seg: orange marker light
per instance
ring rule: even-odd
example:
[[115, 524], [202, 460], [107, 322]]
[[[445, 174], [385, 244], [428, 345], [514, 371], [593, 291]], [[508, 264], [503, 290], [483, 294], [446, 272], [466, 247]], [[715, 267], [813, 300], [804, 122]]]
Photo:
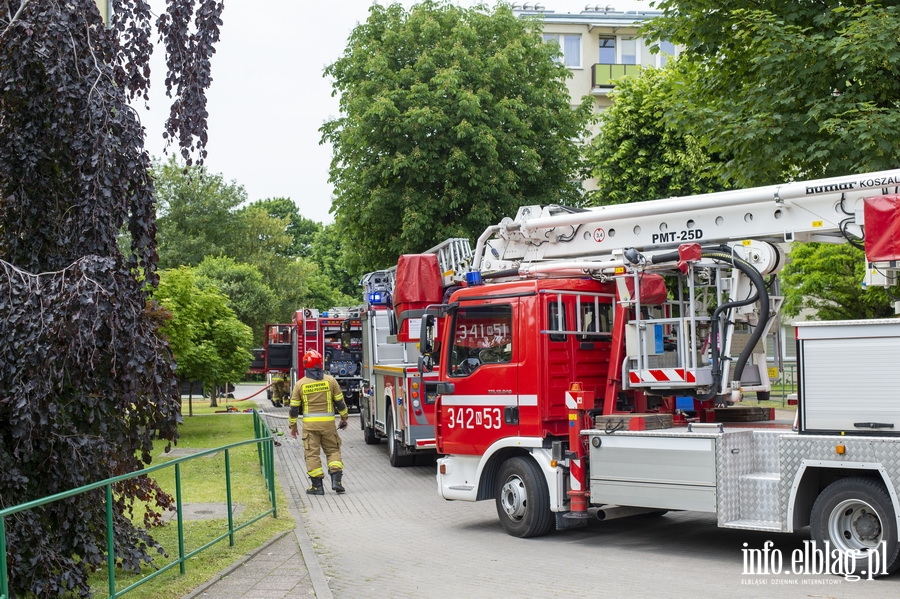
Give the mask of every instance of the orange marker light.
[[846, 447], [843, 445], [837, 445], [835, 448], [837, 454], [842, 455], [844, 455], [846, 451]]

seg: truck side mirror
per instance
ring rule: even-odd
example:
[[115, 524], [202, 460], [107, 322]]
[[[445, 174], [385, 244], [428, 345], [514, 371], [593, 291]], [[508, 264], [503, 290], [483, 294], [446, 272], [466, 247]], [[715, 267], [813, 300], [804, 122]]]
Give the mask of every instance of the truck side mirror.
[[431, 355], [434, 350], [435, 337], [436, 331], [436, 317], [432, 314], [427, 314], [422, 317], [421, 322], [420, 352], [423, 354]]
[[418, 364], [420, 372], [432, 372], [434, 369], [434, 361], [433, 354], [435, 345], [436, 323], [436, 317], [431, 314], [426, 314], [421, 318], [420, 335], [420, 354]]

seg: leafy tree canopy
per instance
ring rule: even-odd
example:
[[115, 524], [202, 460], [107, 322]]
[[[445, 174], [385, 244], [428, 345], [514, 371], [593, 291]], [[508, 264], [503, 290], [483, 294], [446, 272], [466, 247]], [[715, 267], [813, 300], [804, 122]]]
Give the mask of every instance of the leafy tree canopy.
[[[347, 297], [346, 301], [336, 303], [332, 305], [357, 305], [362, 299], [360, 283], [361, 278], [368, 270], [353, 272], [349, 266], [346, 254], [342, 253], [341, 249], [343, 233], [340, 227], [333, 223], [326, 226], [320, 231], [316, 235], [311, 246], [311, 259], [337, 292]], [[347, 235], [347, 244], [351, 245], [355, 235]]]
[[287, 219], [287, 224], [284, 231], [292, 240], [290, 246], [286, 250], [286, 255], [294, 257], [309, 257], [311, 253], [311, 248], [315, 235], [324, 228], [322, 224], [304, 217], [300, 214], [296, 203], [289, 198], [270, 198], [250, 203], [249, 208], [261, 208], [271, 217], [279, 219]]
[[[215, 405], [215, 388], [220, 384], [239, 380], [247, 372], [251, 359], [252, 333], [249, 327], [239, 321], [229, 304], [229, 298], [214, 285], [204, 284], [197, 276], [195, 270], [188, 267], [181, 267], [160, 272], [160, 285], [153, 297], [172, 313], [172, 318], [162, 328], [162, 333], [168, 338], [177, 362], [176, 374], [185, 381], [204, 380]], [[208, 270], [215, 270], [210, 264]]]
[[[178, 399], [171, 352], [157, 333], [163, 315], [146, 302], [148, 289], [156, 283], [155, 207], [149, 157], [143, 146], [144, 132], [129, 102], [148, 95], [153, 38], [157, 32], [166, 50], [166, 85], [173, 102], [165, 133], [188, 161], [194, 152], [204, 157], [206, 142], [205, 90], [210, 81], [209, 60], [218, 37], [222, 4], [213, 0], [170, 1], [154, 27], [148, 2], [141, 0], [113, 0], [113, 21], [105, 27], [94, 0], [55, 2], [0, 0], [0, 352], [0, 505], [10, 506], [139, 469], [151, 461], [152, 435], [175, 441]], [[88, 573], [106, 564], [106, 517], [103, 497], [91, 492], [7, 519], [7, 560], [11, 595], [47, 598], [90, 595]], [[139, 477], [117, 486], [113, 512], [116, 563], [134, 572], [152, 559], [150, 554], [157, 546], [146, 530], [172, 502], [150, 478]], [[136, 500], [149, 502], [143, 528], [132, 523], [129, 512]], [[128, 231], [127, 257], [118, 246], [121, 231]]]
[[228, 304], [239, 320], [251, 328], [255, 345], [262, 344], [264, 337], [266, 324], [278, 320], [279, 299], [274, 291], [265, 283], [262, 273], [255, 266], [236, 262], [233, 258], [223, 257], [207, 257], [194, 269], [200, 286], [218, 288], [228, 299]]
[[784, 282], [792, 292], [785, 294], [784, 313], [789, 316], [796, 316], [804, 310], [813, 310], [819, 318], [825, 320], [885, 318], [894, 314], [890, 298], [884, 288], [870, 288], [861, 292], [865, 274], [866, 263], [863, 252], [850, 244], [795, 244], [791, 251], [791, 260], [783, 271]]
[[684, 77], [677, 67], [677, 61], [671, 61], [665, 69], [643, 69], [640, 75], [619, 80], [611, 95], [614, 104], [600, 115], [600, 130], [585, 151], [591, 174], [596, 180], [597, 188], [589, 193], [590, 203], [598, 205], [615, 204], [718, 191], [727, 188], [713, 172], [721, 159], [709, 152], [700, 137], [683, 131], [672, 120]]
[[[900, 3], [892, 1], [751, 2], [747, 0], [663, 0], [659, 4], [665, 15], [648, 23], [648, 36], [668, 39], [686, 48], [679, 58], [687, 77], [678, 97], [675, 113], [679, 129], [702, 140], [712, 150], [728, 157], [716, 171], [742, 187], [895, 168], [900, 162], [900, 147], [894, 141], [900, 132], [900, 79], [896, 77], [900, 40], [894, 33], [900, 23]], [[887, 295], [877, 289], [862, 289], [862, 254], [848, 247], [834, 248], [794, 244], [784, 292], [789, 312], [805, 307], [818, 309], [820, 318], [877, 312], [875, 305], [887, 306]], [[849, 277], [842, 286], [832, 277], [835, 271]], [[855, 255], [861, 264], [851, 269], [845, 262]]]
[[831, 0], [792, 2], [758, 2], [746, 0], [664, 0], [658, 3], [665, 15], [649, 24], [651, 34], [685, 46], [679, 59], [695, 67], [684, 71], [692, 75], [682, 90], [681, 127], [706, 138], [712, 148], [731, 158], [725, 165], [728, 177], [743, 186], [777, 183], [795, 175], [810, 178], [894, 168], [900, 161], [900, 147], [894, 141], [900, 133], [900, 79], [897, 74], [900, 38], [894, 33], [900, 25], [900, 3], [895, 1]]
[[211, 174], [202, 166], [186, 167], [180, 164], [173, 155], [167, 162], [154, 165], [154, 177], [159, 205], [158, 209], [159, 241], [159, 268], [174, 268], [182, 265], [197, 266], [206, 256], [233, 255], [232, 246], [238, 235], [241, 223], [234, 215], [234, 211], [246, 200], [246, 193], [243, 187], [234, 182], [227, 183], [220, 174]]
[[396, 263], [399, 254], [422, 251], [449, 237], [476, 237], [503, 215], [515, 213], [520, 205], [538, 203], [580, 203], [579, 148], [592, 107], [589, 99], [573, 110], [565, 84], [569, 69], [555, 60], [559, 47], [543, 43], [540, 22], [516, 18], [509, 6], [499, 5], [490, 12], [482, 5], [468, 10], [447, 2], [423, 1], [407, 11], [399, 4], [371, 6], [367, 21], [354, 28], [343, 56], [324, 70], [334, 81], [334, 95], [339, 95], [341, 116], [322, 126], [322, 140], [334, 146], [330, 180], [335, 184], [334, 217], [344, 232], [350, 269], [365, 272]]
[[[154, 173], [160, 200], [159, 238], [160, 250], [160, 267], [169, 269], [181, 266], [199, 266], [208, 258], [224, 258], [227, 262], [213, 262], [217, 269], [229, 261], [256, 269], [261, 276], [261, 281], [275, 296], [274, 308], [269, 305], [262, 288], [256, 287], [259, 294], [239, 300], [224, 286], [223, 291], [242, 306], [232, 304], [242, 321], [251, 327], [261, 340], [261, 322], [288, 322], [296, 310], [308, 307], [324, 310], [337, 305], [345, 305], [341, 277], [330, 280], [339, 270], [322, 271], [321, 266], [300, 254], [329, 255], [334, 249], [316, 249], [315, 243], [332, 243], [333, 238], [319, 238], [323, 225], [300, 216], [293, 202], [284, 198], [262, 200], [245, 205], [246, 193], [237, 182], [226, 183], [221, 174], [212, 174], [200, 166], [183, 167], [171, 158], [167, 163], [155, 165]], [[249, 285], [248, 270], [240, 277]], [[226, 277], [223, 271], [213, 278]], [[238, 276], [232, 271], [227, 277]]]

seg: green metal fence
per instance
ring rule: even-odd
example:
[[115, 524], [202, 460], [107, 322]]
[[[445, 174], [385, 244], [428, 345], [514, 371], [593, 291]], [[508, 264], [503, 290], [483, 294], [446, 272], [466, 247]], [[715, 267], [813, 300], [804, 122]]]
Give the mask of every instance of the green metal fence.
[[[116, 599], [178, 565], [181, 574], [185, 574], [187, 560], [227, 537], [230, 545], [234, 546], [234, 533], [269, 515], [277, 518], [276, 493], [274, 467], [274, 438], [266, 423], [255, 410], [253, 416], [254, 438], [186, 456], [136, 472], [111, 478], [68, 491], [0, 510], [0, 599], [9, 599], [9, 587], [7, 561], [6, 518], [15, 514], [83, 493], [103, 488], [105, 492], [107, 535], [107, 560], [109, 599]], [[124, 480], [153, 473], [166, 468], [174, 468], [177, 536], [178, 540], [178, 558], [120, 591], [116, 592], [113, 520], [113, 485]], [[202, 546], [189, 552], [185, 550], [184, 523], [182, 510], [181, 465], [185, 462], [219, 453], [224, 452], [224, 461], [228, 530]], [[270, 508], [248, 521], [235, 527], [233, 519], [230, 450], [251, 444], [256, 444], [259, 463], [270, 502]]]

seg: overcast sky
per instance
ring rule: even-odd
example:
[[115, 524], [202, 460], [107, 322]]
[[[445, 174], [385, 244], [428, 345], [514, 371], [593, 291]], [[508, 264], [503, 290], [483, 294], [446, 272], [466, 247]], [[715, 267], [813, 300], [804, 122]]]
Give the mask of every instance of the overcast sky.
[[[249, 201], [275, 197], [289, 197], [297, 203], [301, 216], [327, 224], [334, 220], [329, 212], [333, 188], [327, 179], [332, 147], [319, 144], [321, 124], [338, 115], [338, 99], [331, 96], [333, 82], [323, 76], [324, 67], [342, 56], [351, 30], [366, 19], [373, 0], [269, 0], [258, 2], [250, 0], [225, 0], [221, 38], [212, 61], [213, 84], [208, 92], [209, 133], [207, 169], [246, 188]], [[150, 112], [138, 108], [147, 132], [146, 148], [155, 157], [163, 157], [162, 126], [169, 106], [162, 89], [163, 64], [156, 62]], [[582, 11], [589, 2], [569, 0], [545, 0], [538, 3], [558, 13]], [[596, 4], [612, 6], [616, 10], [653, 10], [648, 0], [611, 0]], [[474, 0], [456, 0], [463, 7], [479, 3]], [[417, 2], [404, 0], [400, 3], [408, 7]]]

